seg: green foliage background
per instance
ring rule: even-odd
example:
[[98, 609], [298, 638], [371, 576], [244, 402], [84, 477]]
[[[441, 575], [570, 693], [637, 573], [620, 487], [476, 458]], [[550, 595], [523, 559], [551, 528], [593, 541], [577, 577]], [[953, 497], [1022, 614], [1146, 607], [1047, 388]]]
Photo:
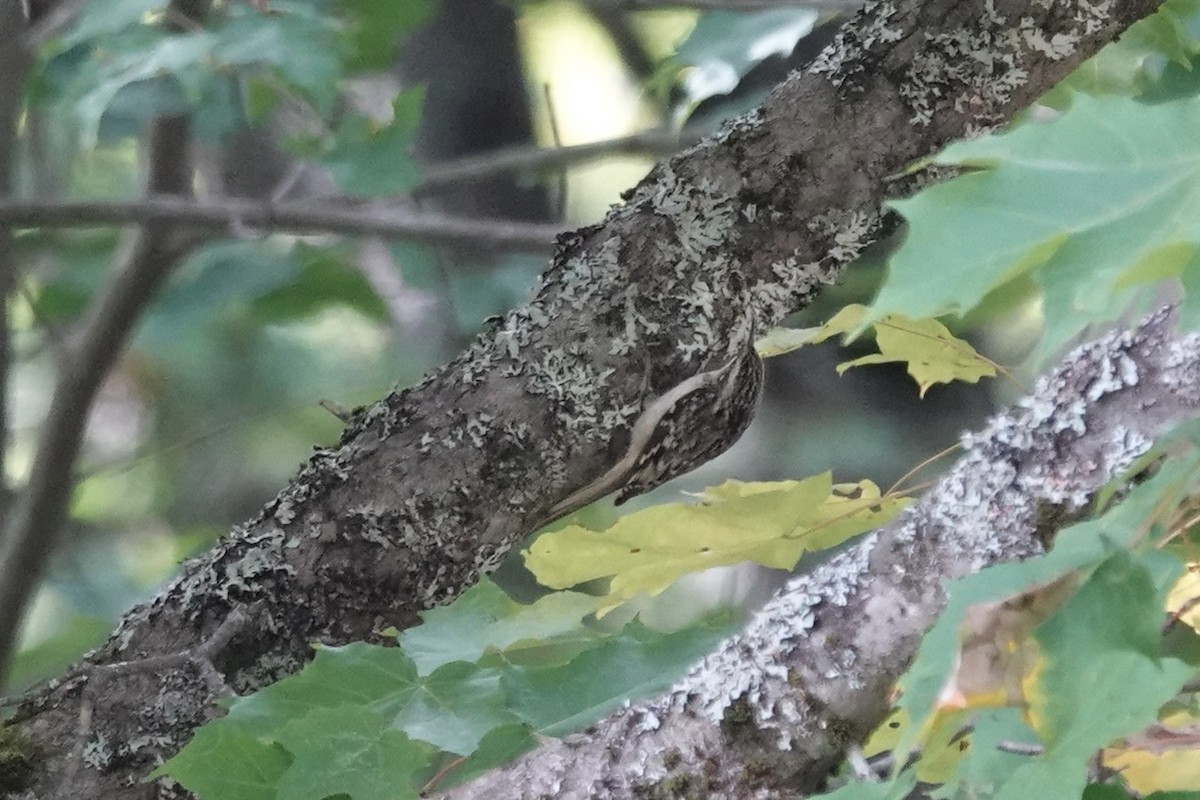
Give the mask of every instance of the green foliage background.
[[[333, 236], [257, 236], [200, 245], [154, 304], [103, 397], [72, 509], [72, 534], [39, 601], [11, 682], [16, 688], [53, 673], [106, 634], [118, 613], [278, 490], [312, 443], [335, 440], [341, 424], [315, 404], [323, 396], [349, 406], [367, 402], [451, 355], [485, 317], [518, 303], [542, 267], [541, 257], [520, 255], [457, 260], [417, 242], [394, 243], [384, 248], [407, 290], [449, 309], [436, 336], [405, 329], [360, 264], [360, 242]], [[852, 269], [848, 282], [794, 322], [824, 322], [844, 303], [876, 295], [862, 324], [892, 315], [939, 316], [956, 331], [969, 331], [1019, 376], [1032, 375], [1092, 326], [1135, 317], [1159, 298], [1164, 281], [1181, 288], [1183, 324], [1196, 325], [1200, 127], [1200, 2], [1173, 0], [1043, 99], [1052, 121], [1024, 119], [998, 134], [953, 145], [933, 161], [962, 168], [962, 176], [894, 204], [909, 226], [883, 272], [879, 253]], [[579, 591], [531, 591], [518, 563], [397, 637], [395, 648], [360, 644], [320, 649], [305, 672], [229, 704], [229, 712], [160, 770], [207, 800], [415, 797], [424, 786], [452, 786], [535, 746], [538, 738], [579, 730], [628, 698], [658, 693], [738, 625], [739, 611], [723, 611], [656, 628], [628, 613], [598, 620], [608, 598], [593, 582]], [[272, 0], [266, 13], [247, 3], [219, 3], [211, 25], [168, 34], [159, 23], [164, 0], [90, 2], [70, 30], [46, 46], [28, 93], [27, 135], [18, 162], [27, 192], [77, 198], [131, 198], [137, 195], [138, 134], [155, 114], [187, 113], [206, 148], [218, 151], [246, 131], [267, 132], [330, 192], [366, 198], [407, 194], [420, 184], [423, 163], [414, 154], [427, 96], [418, 86], [392, 92], [386, 115], [367, 114], [346, 100], [357, 79], [391, 71], [399, 43], [427, 22], [435, 7], [415, 0]], [[1067, 531], [1045, 558], [991, 570], [955, 585], [952, 604], [905, 680], [901, 706], [911, 722], [897, 746], [927, 756], [931, 730], [960, 731], [936, 709], [967, 609], [1066, 575], [1078, 575], [1078, 588], [1034, 633], [1044, 668], [1036, 680], [1037, 709], [976, 709], [968, 754], [939, 775], [937, 797], [1130, 797], [1119, 777], [1093, 786], [1087, 766], [1097, 750], [1150, 724], [1164, 707], [1195, 706], [1179, 689], [1199, 664], [1193, 636], [1161, 637], [1165, 593], [1197, 551], [1188, 511], [1200, 467], [1193, 425], [1175, 433], [1157, 474], [1124, 499]], [[776, 365], [776, 402], [764, 412], [775, 449], [770, 458], [733, 460], [760, 477], [795, 477], [834, 468], [844, 480], [893, 478], [943, 446], [988, 398], [960, 401], [932, 451], [913, 415], [914, 402], [891, 394], [894, 383], [792, 383], [788, 371], [834, 370], [831, 355]], [[30, 229], [19, 231], [18, 456], [28, 455], [59, 332], [75, 321], [105, 276], [118, 238], [113, 231]], [[670, 51], [627, 82], [654, 99], [660, 120], [721, 97], [698, 73], [742, 78], [763, 67], [762, 39], [808, 30], [816, 15], [803, 9], [737, 16], [681, 14], [639, 18], [646, 52]], [[904, 797], [916, 779], [912, 768], [874, 785], [845, 782], [838, 797]], [[773, 567], [792, 567], [803, 549], [782, 532], [755, 557]], [[518, 10], [527, 23], [563, 12], [596, 34], [585, 13], [561, 3], [528, 3]], [[691, 510], [654, 509], [668, 523], [696, 513], [715, 526], [742, 507], [728, 502]], [[854, 391], [876, 396], [876, 409], [838, 416], [821, 412], [823, 390], [837, 407]], [[1042, 756], [1018, 756], [990, 744], [1010, 740], [1041, 742]], [[765, 486], [807, 508], [812, 483]], [[621, 575], [622, 565], [601, 555], [590, 578]], [[623, 172], [593, 205], [626, 187]], [[598, 526], [612, 517], [594, 509], [581, 518]], [[689, 554], [676, 558], [692, 570], [706, 564]], [[554, 186], [557, 175], [531, 175], [531, 182]], [[729, 98], [726, 112], [753, 101]]]

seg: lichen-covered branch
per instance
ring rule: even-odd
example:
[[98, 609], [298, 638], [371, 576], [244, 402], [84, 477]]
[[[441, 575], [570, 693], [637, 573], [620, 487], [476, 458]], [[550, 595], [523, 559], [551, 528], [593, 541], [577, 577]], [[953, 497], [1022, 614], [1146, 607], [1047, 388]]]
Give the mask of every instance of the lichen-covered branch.
[[[806, 303], [870, 242], [893, 224], [881, 210], [906, 167], [952, 140], [1007, 120], [1155, 5], [1154, 0], [877, 0], [868, 4], [812, 66], [781, 85], [760, 109], [656, 168], [600, 224], [562, 236], [535, 298], [484, 333], [460, 356], [413, 387], [358, 412], [336, 447], [320, 450], [270, 505], [193, 563], [152, 602], [129, 613], [93, 662], [127, 661], [187, 650], [210, 635], [236, 607], [256, 603], [254, 621], [214, 662], [237, 692], [254, 690], [300, 668], [314, 639], [333, 642], [361, 639], [384, 627], [411, 625], [418, 611], [454, 596], [497, 560], [557, 503], [603, 474], [625, 451], [631, 429], [644, 406], [693, 375], [718, 369], [734, 356], [748, 325], [759, 332]], [[167, 672], [156, 683], [110, 681], [94, 704], [93, 740], [109, 743], [96, 766], [79, 771], [73, 792], [87, 797], [147, 797], [169, 789], [136, 783], [156, 761], [175, 751], [212, 709], [213, 691], [195, 676]], [[80, 680], [65, 680], [22, 708], [20, 726], [45, 748], [44, 763], [30, 791], [45, 793], [70, 757], [82, 689]]]
[[741, 634], [725, 642], [665, 696], [618, 711], [586, 734], [551, 743], [512, 765], [447, 794], [447, 800], [505, 797], [573, 799], [714, 796], [788, 799], [816, 791], [850, 744], [861, 741], [888, 714], [888, 693], [913, 656], [921, 637], [945, 605], [944, 581], [1038, 552], [1039, 509], [1077, 511], [1149, 449], [1154, 436], [1200, 413], [1200, 335], [1173, 336], [1171, 314], [1161, 310], [1134, 332], [1113, 332], [1075, 351], [1012, 410], [993, 419], [982, 431], [964, 437], [964, 455], [922, 500], [893, 522], [813, 572], [791, 580]]

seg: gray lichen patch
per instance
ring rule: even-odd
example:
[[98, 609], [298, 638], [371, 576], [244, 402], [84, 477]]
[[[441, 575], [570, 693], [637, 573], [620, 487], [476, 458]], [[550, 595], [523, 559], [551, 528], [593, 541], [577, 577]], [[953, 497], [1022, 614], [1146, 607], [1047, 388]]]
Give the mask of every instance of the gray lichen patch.
[[261, 596], [269, 595], [276, 591], [275, 583], [295, 575], [296, 569], [285, 556], [287, 537], [283, 529], [275, 526], [240, 527], [218, 546], [219, 557], [189, 562], [183, 573], [170, 584], [166, 594], [174, 596], [195, 613], [206, 613], [212, 598], [218, 598], [230, 607], [236, 603], [251, 602]]
[[206, 721], [207, 708], [215, 699], [199, 678], [194, 665], [183, 665], [176, 669], [139, 669], [133, 663], [128, 667], [90, 674], [89, 682], [102, 686], [107, 696], [114, 699], [110, 713], [90, 716], [85, 739], [79, 743], [79, 757], [82, 768], [103, 774], [133, 769], [142, 774], [162, 762], [165, 753], [174, 753], [188, 741], [194, 728]]
[[787, 315], [807, 298], [834, 281], [844, 267], [860, 255], [877, 237], [881, 228], [881, 218], [877, 209], [831, 209], [808, 220], [806, 226], [819, 243], [817, 249], [825, 254], [818, 262], [804, 261], [804, 256], [797, 251], [770, 264], [770, 277], [757, 282], [750, 287], [748, 305], [752, 309], [760, 330]]
[[865, 78], [875, 57], [871, 54], [882, 50], [902, 39], [908, 32], [901, 22], [899, 6], [892, 0], [869, 0], [859, 12], [855, 19], [856, 24], [849, 25], [839, 32], [833, 43], [818, 55], [809, 68], [809, 73], [826, 77], [838, 88], [853, 89]]
[[[663, 171], [649, 198], [655, 213], [671, 220], [676, 237], [674, 244], [678, 251], [679, 265], [696, 264], [714, 255], [714, 251], [721, 252], [737, 239], [736, 221], [739, 210], [727, 188], [707, 176], [693, 182], [682, 180], [668, 165]], [[686, 280], [685, 270], [677, 270], [677, 276]]]
[[1006, 12], [1004, 0], [987, 0], [984, 14], [955, 28], [926, 34], [900, 87], [909, 107], [913, 124], [928, 125], [938, 107], [949, 106], [957, 113], [971, 118], [974, 131], [981, 131], [1006, 120], [1004, 110], [1029, 83], [1032, 63], [1040, 58], [1060, 61], [1075, 57], [1084, 41], [1110, 22], [1114, 5], [1106, 0], [1041, 3], [1043, 13], [1036, 17], [1022, 11]]
[[[925, 35], [923, 44], [914, 56], [905, 81], [901, 84], [900, 93], [906, 102], [913, 125], [929, 125], [940, 105], [947, 103], [958, 113], [971, 116], [981, 128], [1004, 121], [999, 111], [1010, 103], [1016, 90], [1027, 82], [1029, 73], [1022, 65], [1023, 47], [1012, 47], [1009, 29], [1002, 18], [993, 13], [956, 29]], [[991, 117], [978, 114], [993, 109]]]
[[[693, 709], [715, 724], [720, 724], [733, 703], [742, 703], [756, 727], [775, 731], [779, 749], [790, 749], [792, 732], [803, 728], [809, 711], [795, 704], [792, 685], [793, 649], [817, 634], [814, 627], [822, 606], [845, 606], [852, 600], [869, 569], [870, 545], [853, 548], [830, 561], [817, 575], [795, 577], [754, 618], [744, 631], [721, 645], [676, 685], [660, 713]], [[844, 667], [855, 662], [848, 643], [829, 643], [823, 648], [825, 665], [808, 665], [825, 672], [837, 665]]]
[[[971, 131], [982, 132], [1008, 119], [1007, 109], [1029, 84], [1034, 64], [1047, 59], [1058, 61], [1074, 58], [1086, 40], [1111, 22], [1114, 6], [1107, 0], [1037, 1], [1037, 14], [1030, 14], [1030, 4], [991, 0], [983, 3], [982, 13], [975, 12], [975, 4], [950, 13], [950, 24], [912, 25], [910, 14], [902, 14], [895, 0], [876, 0], [865, 5], [856, 24], [847, 26], [810, 66], [810, 73], [825, 77], [847, 97], [862, 92], [881, 75], [895, 74], [895, 86], [906, 107], [912, 125], [928, 126], [939, 111], [950, 110], [971, 120]], [[914, 36], [915, 43], [896, 44]], [[939, 8], [929, 13], [945, 14], [945, 9]]]

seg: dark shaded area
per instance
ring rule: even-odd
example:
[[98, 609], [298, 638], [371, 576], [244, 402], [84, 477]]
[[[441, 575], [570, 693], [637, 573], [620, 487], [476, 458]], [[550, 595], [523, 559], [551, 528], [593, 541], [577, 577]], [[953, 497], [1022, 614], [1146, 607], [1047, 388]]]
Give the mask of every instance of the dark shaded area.
[[[514, 6], [474, 0], [443, 0], [436, 16], [424, 29], [405, 44], [398, 68], [406, 83], [425, 86], [426, 100], [415, 152], [419, 158], [431, 164], [505, 147], [534, 143], [534, 135], [529, 98], [518, 43]], [[544, 190], [537, 184], [523, 185], [520, 175], [509, 174], [482, 178], [448, 189], [439, 190], [426, 200], [431, 207], [476, 216], [493, 216], [527, 220], [548, 220], [551, 211]]]

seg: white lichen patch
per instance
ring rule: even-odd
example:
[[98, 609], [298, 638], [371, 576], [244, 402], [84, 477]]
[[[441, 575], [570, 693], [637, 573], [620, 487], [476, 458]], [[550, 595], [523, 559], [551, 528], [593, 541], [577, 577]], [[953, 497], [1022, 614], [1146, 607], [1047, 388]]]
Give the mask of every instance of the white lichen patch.
[[115, 755], [109, 744], [107, 735], [103, 731], [99, 731], [83, 746], [82, 759], [84, 765], [90, 768], [98, 770], [104, 770], [110, 765]]
[[729, 196], [716, 181], [704, 177], [692, 184], [679, 180], [669, 168], [663, 170], [663, 180], [657, 187], [654, 210], [661, 215], [671, 218], [674, 223], [679, 252], [686, 264], [702, 263], [714, 250], [727, 248], [736, 239], [737, 209]]
[[1168, 344], [1164, 358], [1164, 369], [1160, 381], [1172, 394], [1182, 401], [1195, 402], [1200, 394], [1200, 366], [1194, 356], [1200, 340], [1200, 335], [1193, 334]]
[[[757, 614], [742, 633], [728, 640], [690, 672], [658, 706], [647, 705], [648, 712], [663, 714], [682, 711], [684, 704], [697, 709], [714, 724], [720, 724], [727, 710], [736, 702], [742, 702], [750, 709], [758, 726], [778, 731], [777, 745], [788, 750], [804, 718], [804, 710], [794, 702], [794, 687], [790, 685], [796, 646], [812, 635], [817, 612], [822, 606], [837, 607], [851, 603], [869, 569], [869, 556], [874, 542], [872, 538], [831, 559], [819, 572], [794, 578]], [[833, 653], [827, 643], [828, 669], [844, 669], [855, 663], [854, 653]]]
[[582, 355], [570, 353], [567, 349], [551, 349], [543, 350], [538, 360], [526, 363], [526, 389], [532, 394], [547, 397], [562, 412], [558, 415], [566, 430], [580, 432], [587, 438], [596, 435], [602, 416], [601, 391], [615, 372], [613, 368], [601, 369], [590, 359]]
[[832, 237], [833, 241], [827, 252], [827, 259], [839, 264], [846, 264], [858, 257], [866, 246], [871, 243], [880, 223], [880, 216], [877, 210], [873, 209], [831, 209], [824, 213], [816, 215], [807, 223], [807, 227], [813, 232], [826, 237]]
[[237, 670], [230, 681], [231, 688], [240, 694], [249, 694], [259, 690], [273, 683], [283, 676], [297, 673], [304, 665], [304, 661], [292, 655], [274, 652], [268, 652], [260, 656], [254, 665]]
[[1082, 26], [1083, 34], [1089, 35], [1098, 31], [1113, 17], [1114, 5], [1112, 0], [1078, 0], [1075, 4], [1076, 8], [1073, 18], [1076, 23]]
[[641, 341], [641, 331], [648, 327], [646, 317], [637, 309], [636, 293], [631, 289], [624, 292], [622, 297], [617, 298], [623, 308], [623, 330], [612, 338], [609, 348], [609, 355], [624, 356], [634, 351], [639, 345]]
[[291, 495], [281, 495], [275, 505], [273, 515], [274, 520], [282, 525], [287, 525], [294, 521], [296, 514], [296, 509]]
[[213, 598], [217, 598], [231, 605], [271, 592], [268, 581], [294, 575], [297, 569], [285, 559], [285, 550], [289, 549], [289, 539], [282, 529], [276, 526], [249, 527], [240, 525], [206, 560], [195, 562], [171, 583], [159, 599], [174, 598], [186, 609], [194, 609], [196, 614], [207, 608]]
[[684, 363], [689, 362], [696, 356], [703, 358], [704, 355], [712, 352], [717, 335], [710, 322], [710, 318], [701, 314], [695, 314], [693, 323], [690, 338], [680, 340], [676, 347]]
[[[718, 146], [727, 144], [732, 140], [758, 128], [763, 122], [762, 107], [756, 107], [739, 115], [724, 121], [712, 137], [712, 144]], [[686, 152], [695, 152], [709, 145], [703, 143], [695, 145]]]
[[349, 509], [347, 513], [348, 518], [355, 525], [354, 536], [359, 539], [375, 544], [384, 549], [390, 549], [393, 545], [389, 525], [383, 521], [391, 517], [388, 509], [374, 502], [368, 502]]
[[894, 0], [874, 0], [865, 4], [854, 24], [838, 34], [832, 43], [821, 52], [809, 67], [809, 73], [826, 76], [836, 87], [841, 88], [863, 76], [868, 54], [878, 48], [883, 48], [903, 38], [906, 32], [896, 21], [899, 13]]
[[1101, 458], [1098, 468], [1102, 474], [1118, 475], [1126, 470], [1153, 447], [1153, 440], [1141, 432], [1119, 424], [1112, 430], [1111, 434], [1105, 441], [1100, 453]]
[[758, 319], [768, 321], [760, 326], [765, 329], [773, 321], [782, 319], [797, 307], [799, 299], [812, 292], [820, 283], [813, 278], [821, 271], [821, 264], [814, 262], [804, 262], [795, 254], [770, 265], [773, 278], [756, 283], [751, 290], [751, 306]]
[[826, 250], [827, 255], [819, 262], [804, 261], [798, 252], [771, 264], [772, 278], [765, 279], [750, 287], [749, 304], [760, 329], [765, 329], [796, 309], [801, 300], [810, 295], [822, 286], [833, 282], [843, 266], [859, 256], [873, 240], [879, 228], [881, 218], [877, 210], [871, 209], [832, 209], [809, 220], [806, 225], [811, 232], [830, 242]]
[[[1042, 21], [1026, 14], [1014, 23], [996, 12], [994, 1], [985, 3], [985, 13], [969, 24], [934, 34], [925, 33], [923, 45], [913, 58], [899, 89], [909, 109], [911, 122], [916, 125], [928, 125], [939, 109], [952, 108], [956, 113], [971, 116], [974, 128], [985, 130], [1002, 120], [1017, 91], [1029, 81], [1028, 62], [1034, 58], [1067, 59], [1077, 52], [1086, 37], [1095, 34], [1111, 18], [1112, 4], [1106, 0], [1099, 2], [1078, 1], [1070, 3], [1060, 2], [1056, 14], [1046, 14]], [[1048, 30], [1049, 19], [1060, 25], [1066, 15], [1063, 6], [1072, 9], [1069, 25]]]
[[[1136, 362], [1127, 353], [1117, 351], [1112, 358], [1102, 360], [1095, 376], [1088, 386], [1086, 395], [1089, 401], [1094, 402], [1107, 394], [1129, 387], [1137, 385], [1139, 380], [1139, 371]], [[1132, 336], [1126, 332], [1119, 341], [1126, 347], [1132, 344]]]
[[1033, 19], [1029, 17], [1022, 17], [1019, 30], [1015, 33], [1027, 48], [1056, 60], [1062, 59], [1070, 55], [1077, 49], [1082, 37], [1077, 34], [1057, 33], [1049, 35], [1044, 31], [1036, 26]]
[[481, 412], [468, 418], [465, 427], [466, 436], [470, 439], [472, 444], [478, 448], [482, 448], [487, 440], [484, 438], [492, 432], [492, 424], [495, 420], [495, 416], [485, 412]]
[[[994, 561], [998, 548], [994, 534], [998, 525], [1021, 536], [1037, 513], [1036, 500], [1018, 489], [1017, 482], [1019, 473], [1014, 465], [998, 457], [995, 452], [996, 438], [985, 436], [977, 441], [977, 447], [965, 453], [951, 472], [942, 479], [932, 499], [902, 516], [897, 535], [898, 540], [910, 539], [914, 541], [918, 535], [960, 554], [962, 564], [955, 572], [960, 575], [975, 571]], [[1006, 425], [992, 433], [1003, 435], [1011, 432], [1011, 426]]]
[[989, 121], [1011, 102], [1014, 92], [1028, 81], [1029, 74], [1023, 63], [1025, 48], [1013, 46], [1011, 31], [1001, 20], [984, 18], [971, 26], [932, 34], [924, 33], [924, 44], [914, 56], [899, 89], [910, 113], [910, 121], [915, 125], [928, 125], [937, 111], [948, 103], [957, 113]]
[[174, 745], [179, 745], [172, 737], [160, 734], [147, 734], [130, 738], [123, 749], [130, 754], [135, 754], [148, 750], [155, 753], [159, 753]]

